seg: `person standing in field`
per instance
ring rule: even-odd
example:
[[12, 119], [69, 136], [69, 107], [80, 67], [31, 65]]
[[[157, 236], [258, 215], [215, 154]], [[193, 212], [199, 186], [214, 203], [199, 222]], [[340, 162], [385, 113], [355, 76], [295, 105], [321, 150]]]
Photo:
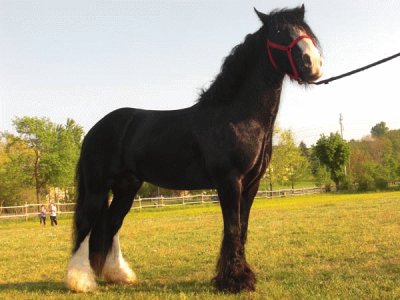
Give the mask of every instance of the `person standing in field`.
[[51, 226], [58, 225], [57, 218], [57, 209], [56, 205], [52, 202], [50, 205], [50, 214]]
[[44, 205], [42, 205], [40, 211], [39, 215], [40, 223], [41, 225], [42, 223], [44, 227], [46, 224], [46, 213], [47, 213], [46, 209]]

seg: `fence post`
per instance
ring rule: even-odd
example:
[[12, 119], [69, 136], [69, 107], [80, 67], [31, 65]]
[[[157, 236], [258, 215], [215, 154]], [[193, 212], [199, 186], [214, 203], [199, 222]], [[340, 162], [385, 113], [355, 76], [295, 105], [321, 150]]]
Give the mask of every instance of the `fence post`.
[[139, 205], [139, 210], [143, 209], [142, 208], [142, 201], [140, 196], [138, 197]]
[[25, 202], [25, 218], [26, 222], [28, 219], [28, 204], [29, 203]]
[[183, 195], [182, 200], [182, 205], [185, 205], [185, 197]]

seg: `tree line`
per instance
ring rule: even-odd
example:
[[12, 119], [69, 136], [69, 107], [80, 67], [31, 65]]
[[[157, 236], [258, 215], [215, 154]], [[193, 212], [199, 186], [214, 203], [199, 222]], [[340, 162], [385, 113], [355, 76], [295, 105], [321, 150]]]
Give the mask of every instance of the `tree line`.
[[318, 186], [331, 190], [333, 186], [336, 190], [361, 191], [383, 190], [389, 188], [390, 183], [400, 182], [400, 130], [390, 130], [383, 121], [371, 128], [370, 135], [358, 140], [345, 141], [338, 132], [332, 133], [328, 136], [322, 134], [316, 144], [308, 148], [303, 142], [296, 146], [293, 134], [290, 130], [276, 132], [277, 141], [273, 148], [272, 159], [265, 175], [271, 190], [276, 183], [293, 187], [301, 181], [312, 181]]
[[[311, 185], [322, 186], [328, 189], [334, 187], [338, 190], [358, 190], [363, 191], [389, 188], [389, 183], [400, 180], [400, 130], [391, 130], [382, 122], [371, 128], [371, 134], [360, 140], [345, 141], [338, 133], [332, 133], [328, 136], [322, 135], [314, 146], [307, 147], [303, 142], [297, 145], [293, 133], [289, 130], [275, 130], [273, 152], [271, 160], [264, 177], [266, 187], [271, 190], [284, 186], [295, 188], [300, 182], [307, 182]], [[17, 118], [12, 121], [16, 134], [0, 131], [0, 206], [8, 206], [28, 203], [39, 203], [59, 197], [61, 192], [63, 201], [74, 201], [75, 185], [75, 171], [84, 134], [83, 128], [72, 119], [68, 119], [64, 125], [51, 122], [48, 118], [28, 117]], [[141, 197], [161, 195], [167, 196], [179, 193], [178, 191], [170, 191], [145, 183], [139, 193]]]

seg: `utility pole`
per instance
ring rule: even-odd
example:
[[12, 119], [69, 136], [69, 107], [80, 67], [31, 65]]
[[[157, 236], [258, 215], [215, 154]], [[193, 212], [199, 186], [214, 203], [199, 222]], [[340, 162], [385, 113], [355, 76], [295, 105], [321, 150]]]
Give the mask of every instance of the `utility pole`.
[[[341, 113], [340, 114], [339, 118], [340, 132], [342, 140], [343, 138], [343, 129], [344, 131], [343, 124], [343, 117]], [[345, 165], [344, 168], [345, 176], [347, 176], [347, 168]]]
[[343, 117], [341, 113], [340, 112], [339, 123], [340, 127], [340, 131], [342, 139], [343, 139]]

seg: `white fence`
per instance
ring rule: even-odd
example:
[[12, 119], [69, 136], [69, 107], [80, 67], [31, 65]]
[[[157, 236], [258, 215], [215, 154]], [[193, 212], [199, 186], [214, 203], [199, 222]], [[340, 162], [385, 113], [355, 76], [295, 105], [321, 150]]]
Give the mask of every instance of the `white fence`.
[[[216, 203], [220, 202], [216, 194], [208, 195], [210, 194], [198, 194], [196, 195], [191, 195], [180, 197], [172, 197], [136, 198], [131, 209], [132, 210], [138, 210], [152, 208], [156, 208], [176, 206], [197, 204]], [[37, 217], [41, 206], [43, 205], [47, 208], [48, 204], [27, 204], [19, 206], [0, 207], [0, 219], [15, 218], [23, 218], [27, 219], [30, 217]], [[290, 189], [271, 191], [258, 191], [256, 198], [265, 198], [269, 199], [274, 198], [305, 195], [321, 193], [325, 191], [320, 188], [305, 188], [303, 189]], [[74, 212], [75, 203], [56, 203], [58, 214], [69, 214]]]

